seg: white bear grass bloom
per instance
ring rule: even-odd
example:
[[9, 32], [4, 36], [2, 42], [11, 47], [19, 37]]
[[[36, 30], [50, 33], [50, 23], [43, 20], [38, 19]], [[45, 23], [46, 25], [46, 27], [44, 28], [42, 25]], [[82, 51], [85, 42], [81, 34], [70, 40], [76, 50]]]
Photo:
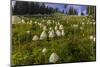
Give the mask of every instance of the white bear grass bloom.
[[55, 63], [59, 60], [59, 56], [55, 53], [52, 53], [49, 58], [49, 62], [51, 63]]
[[37, 21], [33, 22], [36, 24], [37, 24]]
[[57, 24], [58, 25], [60, 25], [59, 21]]
[[50, 25], [51, 23], [50, 19], [49, 21], [48, 19], [47, 24]]
[[28, 34], [31, 32], [29, 30], [25, 32]]
[[32, 20], [30, 20], [30, 24], [32, 24]]
[[94, 26], [96, 23], [97, 22], [93, 22]]
[[32, 39], [34, 41], [40, 40], [38, 39], [40, 38], [36, 35], [34, 35]]
[[96, 38], [94, 36], [93, 40], [95, 43]]
[[23, 18], [21, 22], [24, 23], [25, 23], [24, 19]]
[[73, 27], [76, 28], [78, 27], [78, 24], [73, 24]]
[[50, 31], [54, 29], [52, 28], [51, 26], [49, 29]]
[[40, 27], [41, 29], [43, 26], [43, 24], [42, 23], [38, 23], [38, 24]]
[[42, 52], [44, 56], [47, 52], [47, 49], [45, 48], [43, 48]]
[[21, 20], [22, 19], [16, 16], [12, 16], [12, 24], [20, 23]]
[[61, 35], [61, 34], [60, 30], [56, 30], [56, 34], [59, 38]]
[[59, 30], [63, 30], [64, 29], [63, 25], [60, 25], [59, 28]]
[[80, 30], [83, 30], [83, 27], [81, 25]]
[[55, 26], [55, 30], [59, 29], [58, 28], [58, 26]]
[[82, 26], [83, 25], [86, 23], [82, 22]]
[[93, 22], [90, 22], [90, 24], [93, 24]]
[[92, 35], [90, 36], [90, 40], [93, 40], [95, 43], [96, 38]]
[[65, 34], [64, 30], [61, 30], [61, 35], [64, 36], [65, 36]]
[[47, 26], [43, 26], [43, 31], [47, 31]]
[[55, 37], [55, 33], [54, 30], [50, 30], [52, 31], [49, 31], [49, 38], [51, 38]]
[[47, 38], [47, 34], [46, 31], [43, 31], [40, 36], [40, 40], [43, 40]]
[[93, 39], [94, 38], [92, 34], [90, 37], [90, 39]]

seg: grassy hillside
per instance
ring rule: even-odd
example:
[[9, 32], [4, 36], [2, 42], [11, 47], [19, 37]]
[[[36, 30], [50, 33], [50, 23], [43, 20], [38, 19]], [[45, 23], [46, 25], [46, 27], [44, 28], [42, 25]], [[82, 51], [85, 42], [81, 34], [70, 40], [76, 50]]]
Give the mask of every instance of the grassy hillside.
[[[12, 65], [28, 65], [33, 64], [31, 65], [38, 64], [47, 64], [51, 63], [49, 61], [50, 56], [52, 53], [56, 53], [59, 57], [59, 58], [56, 63], [76, 62], [85, 61], [95, 61], [96, 59], [96, 52], [95, 31], [95, 21], [92, 17], [86, 16], [69, 16], [47, 17], [43, 17], [25, 16], [18, 16], [22, 19], [21, 20], [14, 24], [12, 24], [12, 58]], [[46, 38], [42, 40], [38, 39], [39, 40], [32, 40], [35, 35], [36, 35], [40, 38], [41, 33], [43, 32], [43, 27], [46, 26], [46, 30], [47, 38]], [[54, 30], [55, 26], [57, 26], [59, 30], [59, 27], [61, 25], [63, 25], [64, 35], [62, 36], [57, 36], [56, 34], [56, 30]], [[55, 33], [55, 37], [51, 38], [49, 36], [49, 32], [51, 27], [53, 29]], [[42, 52], [45, 47], [46, 49], [45, 55], [43, 52]]]

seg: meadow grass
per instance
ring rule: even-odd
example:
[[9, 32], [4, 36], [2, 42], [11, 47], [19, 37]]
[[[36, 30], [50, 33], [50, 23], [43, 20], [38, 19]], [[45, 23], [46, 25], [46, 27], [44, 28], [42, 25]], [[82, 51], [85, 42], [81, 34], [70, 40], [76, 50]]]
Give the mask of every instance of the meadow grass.
[[[63, 63], [76, 62], [91, 61], [95, 61], [96, 59], [96, 42], [90, 39], [89, 37], [92, 35], [95, 37], [95, 26], [97, 25], [93, 24], [90, 24], [90, 22], [93, 22], [91, 18], [92, 17], [86, 16], [66, 16], [58, 18], [56, 17], [38, 18], [31, 16], [33, 17], [24, 17], [25, 21], [26, 22], [30, 21], [25, 19], [27, 18], [32, 20], [32, 24], [24, 23], [26, 24], [20, 23], [12, 24], [12, 55], [12, 65], [26, 65], [43, 64], [49, 64], [49, 58], [52, 52], [53, 54], [53, 52], [57, 53], [60, 58], [56, 63]], [[58, 37], [52, 38], [48, 38], [44, 40], [32, 41], [32, 37], [35, 35], [36, 35], [40, 36], [42, 29], [36, 24], [33, 23], [36, 21], [42, 23], [46, 25], [47, 20], [51, 20], [51, 22], [54, 21], [54, 24], [48, 25], [48, 27], [54, 27], [56, 22], [57, 22], [61, 23], [64, 27], [65, 32], [65, 36]], [[47, 49], [47, 53], [45, 55], [42, 53], [42, 49], [45, 48]], [[77, 27], [71, 27], [75, 24], [79, 26]], [[29, 34], [25, 32], [28, 30], [31, 32]], [[42, 22], [43, 18], [46, 21]], [[81, 26], [84, 29], [80, 29]], [[84, 24], [81, 23], [84, 22]]]

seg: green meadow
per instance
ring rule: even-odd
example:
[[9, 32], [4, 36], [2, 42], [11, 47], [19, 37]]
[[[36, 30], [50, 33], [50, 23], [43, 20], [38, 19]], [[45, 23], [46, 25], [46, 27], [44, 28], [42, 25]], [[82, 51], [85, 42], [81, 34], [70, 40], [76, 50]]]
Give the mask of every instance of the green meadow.
[[[82, 62], [95, 61], [96, 59], [96, 23], [95, 19], [91, 16], [76, 16], [72, 15], [72, 16], [63, 15], [59, 15], [57, 16], [45, 16], [41, 17], [31, 16], [15, 16], [17, 17], [21, 20], [17, 21], [14, 21], [12, 25], [12, 46], [11, 44], [12, 49], [10, 50], [12, 50], [11, 54], [12, 66], [15, 65], [29, 65], [46, 64], [51, 64], [58, 63], [56, 64], [63, 63], [78, 62]], [[55, 26], [57, 26], [59, 31], [59, 25], [63, 25], [64, 35], [58, 37], [55, 32], [54, 34], [56, 35], [54, 37], [50, 38], [48, 33], [50, 26], [56, 33]], [[41, 33], [42, 33], [44, 25], [45, 27], [46, 25], [46, 30], [47, 38], [46, 38], [42, 40], [38, 39], [36, 40], [32, 40], [35, 35], [36, 35], [40, 38]], [[50, 55], [53, 53], [56, 53], [59, 57], [59, 59], [55, 62], [53, 63], [49, 62]], [[45, 47], [46, 49], [45, 53], [43, 53], [43, 50]], [[50, 21], [49, 22], [49, 23], [46, 22]]]

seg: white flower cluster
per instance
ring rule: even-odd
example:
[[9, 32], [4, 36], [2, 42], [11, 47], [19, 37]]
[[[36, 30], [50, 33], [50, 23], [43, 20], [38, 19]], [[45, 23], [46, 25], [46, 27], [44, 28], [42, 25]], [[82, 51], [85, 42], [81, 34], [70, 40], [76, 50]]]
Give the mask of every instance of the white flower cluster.
[[[55, 63], [61, 58], [57, 55], [58, 54], [54, 52], [52, 53], [51, 54], [49, 58], [49, 62], [51, 63]], [[42, 51], [43, 55], [45, 56], [48, 51], [47, 48], [43, 48]]]
[[95, 41], [97, 39], [92, 35], [88, 38], [91, 40]]
[[[39, 25], [40, 29], [42, 29], [42, 31], [39, 36], [35, 35], [34, 35], [32, 40], [43, 40], [47, 39], [48, 37], [51, 38], [58, 37], [65, 36], [65, 32], [64, 27], [61, 23], [57, 22], [56, 23], [53, 19], [52, 23], [51, 20], [47, 20], [47, 21], [43, 19], [41, 23], [36, 21], [35, 20], [34, 24]], [[50, 25], [52, 24], [56, 25], [54, 26]], [[48, 23], [43, 23], [46, 22]], [[31, 20], [31, 22], [32, 22], [32, 21]], [[35, 38], [36, 38], [37, 39], [35, 39]]]

